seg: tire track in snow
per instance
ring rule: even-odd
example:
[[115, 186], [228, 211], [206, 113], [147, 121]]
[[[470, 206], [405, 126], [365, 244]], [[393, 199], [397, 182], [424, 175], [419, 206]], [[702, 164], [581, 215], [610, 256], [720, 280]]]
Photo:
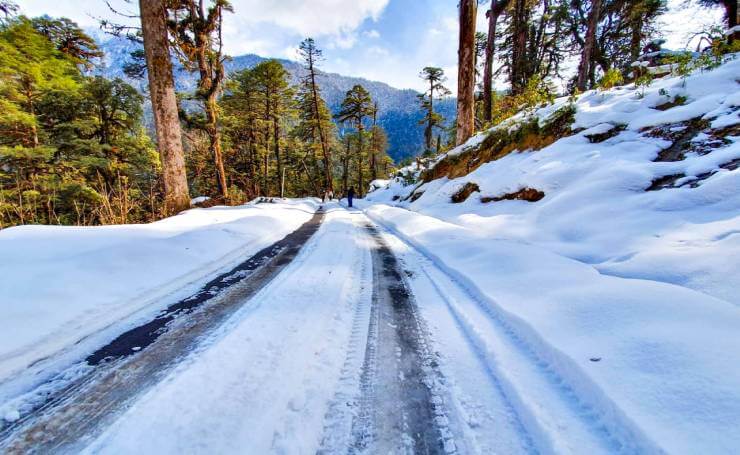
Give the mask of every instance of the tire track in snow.
[[514, 407], [520, 421], [533, 438], [538, 450], [543, 453], [642, 453], [639, 446], [632, 438], [630, 428], [623, 428], [617, 420], [601, 414], [578, 395], [576, 389], [567, 382], [547, 360], [542, 357], [505, 317], [466, 286], [435, 263], [434, 259], [396, 233], [393, 229], [383, 226], [388, 235], [404, 245], [417, 257], [417, 264], [440, 295], [473, 349], [484, 361], [494, 381], [500, 384], [508, 402]]
[[[232, 270], [207, 283], [200, 292], [171, 306], [150, 322], [126, 332], [88, 357], [84, 374], [76, 377], [69, 383], [51, 392], [42, 402], [16, 422], [0, 429], [0, 451], [4, 453], [40, 453], [69, 450], [90, 433], [98, 430], [145, 390], [154, 384], [182, 358], [196, 347], [201, 338], [222, 323], [276, 276], [297, 256], [301, 249], [319, 228], [325, 213], [320, 209], [310, 220], [278, 242], [265, 248]], [[64, 378], [55, 378], [51, 381], [64, 382]]]
[[371, 239], [364, 234], [360, 241], [368, 244], [360, 268], [361, 283], [359, 288], [367, 293], [369, 298], [361, 297], [356, 304], [345, 362], [342, 367], [341, 376], [337, 385], [336, 391], [326, 414], [321, 445], [317, 453], [321, 455], [340, 454], [346, 454], [351, 443], [351, 432], [352, 422], [358, 412], [361, 398], [360, 391], [361, 376], [364, 359], [368, 357], [369, 334], [373, 332], [371, 315], [372, 311], [372, 297], [367, 290], [372, 290], [372, 280], [370, 268], [372, 267], [369, 243]]
[[349, 448], [349, 453], [455, 453], [457, 447], [451, 433], [444, 399], [440, 391], [444, 379], [439, 372], [437, 360], [429, 350], [426, 325], [419, 316], [413, 296], [409, 291], [396, 258], [376, 228], [369, 223], [364, 228], [373, 240], [371, 248], [373, 261], [373, 296], [365, 357], [361, 375], [359, 409], [352, 422], [352, 443]]

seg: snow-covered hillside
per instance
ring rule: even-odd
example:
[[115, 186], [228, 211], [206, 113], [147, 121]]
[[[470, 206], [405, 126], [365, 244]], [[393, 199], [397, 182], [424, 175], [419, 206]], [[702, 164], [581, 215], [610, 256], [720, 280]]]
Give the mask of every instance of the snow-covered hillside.
[[[405, 184], [399, 177], [367, 197], [368, 201], [396, 205], [470, 229], [491, 239], [507, 239], [532, 244], [587, 264], [605, 275], [646, 279], [680, 285], [740, 305], [737, 285], [740, 281], [740, 134], [740, 60], [734, 59], [717, 69], [695, 73], [684, 80], [678, 77], [658, 79], [643, 93], [631, 85], [604, 92], [589, 91], [578, 98], [572, 131], [579, 131], [537, 151], [521, 150], [477, 167], [475, 150], [490, 132], [484, 132], [436, 161], [437, 166], [450, 159], [470, 160], [473, 171], [457, 178], [444, 177], [421, 184]], [[533, 113], [542, 123], [571, 102], [565, 97]], [[468, 183], [477, 184], [463, 203], [452, 203], [450, 198]], [[516, 199], [526, 187], [545, 194], [535, 203]], [[523, 113], [499, 128], [511, 128], [528, 118]], [[418, 173], [416, 169], [402, 169], [402, 173]]]

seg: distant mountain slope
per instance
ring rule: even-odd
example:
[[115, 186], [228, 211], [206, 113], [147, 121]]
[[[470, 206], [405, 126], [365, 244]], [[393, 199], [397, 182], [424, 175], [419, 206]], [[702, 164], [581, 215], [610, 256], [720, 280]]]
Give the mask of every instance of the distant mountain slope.
[[[422, 115], [419, 109], [416, 91], [408, 89], [397, 89], [381, 82], [367, 80], [362, 78], [345, 76], [333, 73], [321, 73], [318, 79], [323, 95], [331, 110], [337, 112], [345, 93], [355, 84], [362, 84], [378, 102], [380, 109], [377, 122], [388, 132], [390, 148], [389, 152], [392, 158], [397, 161], [419, 154], [423, 149], [423, 129], [418, 123]], [[98, 33], [90, 33], [98, 38], [101, 47], [106, 54], [105, 61], [99, 72], [108, 77], [120, 77], [127, 80], [133, 85], [144, 91], [146, 87], [146, 81], [129, 80], [123, 72], [123, 65], [130, 60], [129, 54], [136, 49], [136, 45], [124, 39], [102, 36]], [[267, 58], [252, 54], [233, 57], [226, 66], [229, 73], [254, 66]], [[196, 76], [181, 69], [175, 71], [177, 90], [182, 91], [193, 91], [196, 81]], [[437, 102], [438, 110], [449, 122], [455, 117], [455, 103], [453, 98]], [[291, 74], [293, 83], [297, 83], [303, 70], [300, 64], [288, 60], [278, 59]]]

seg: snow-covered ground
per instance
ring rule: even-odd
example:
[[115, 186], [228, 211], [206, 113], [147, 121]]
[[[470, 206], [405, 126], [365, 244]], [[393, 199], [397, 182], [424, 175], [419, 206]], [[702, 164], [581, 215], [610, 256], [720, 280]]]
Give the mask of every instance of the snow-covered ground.
[[100, 333], [110, 325], [139, 316], [136, 312], [154, 314], [212, 276], [278, 240], [310, 218], [319, 205], [313, 199], [275, 203], [191, 210], [152, 224], [93, 227], [23, 226], [2, 230], [0, 236], [0, 383], [41, 359], [51, 357], [81, 340], [94, 344], [112, 335]]

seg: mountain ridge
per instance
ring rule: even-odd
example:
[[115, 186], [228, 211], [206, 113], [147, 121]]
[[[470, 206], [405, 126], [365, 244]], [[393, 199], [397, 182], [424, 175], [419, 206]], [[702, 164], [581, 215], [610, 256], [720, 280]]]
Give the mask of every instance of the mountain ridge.
[[[362, 84], [379, 104], [378, 123], [387, 131], [389, 144], [389, 154], [396, 162], [419, 155], [424, 149], [423, 127], [418, 124], [423, 115], [419, 107], [417, 98], [418, 92], [412, 89], [399, 89], [379, 81], [374, 81], [359, 77], [321, 71], [317, 78], [323, 96], [333, 114], [338, 112], [345, 94], [353, 85]], [[117, 77], [122, 78], [142, 92], [146, 91], [148, 81], [129, 78], [123, 71], [124, 64], [130, 60], [130, 53], [141, 46], [124, 38], [110, 37], [102, 37], [98, 31], [92, 34], [105, 54], [103, 64], [97, 69], [98, 73], [110, 78]], [[245, 54], [232, 57], [225, 63], [227, 74], [253, 67], [263, 61], [271, 59], [254, 54]], [[181, 92], [194, 91], [196, 83], [196, 75], [187, 71], [181, 65], [176, 65], [175, 74], [176, 89]], [[437, 110], [449, 124], [455, 117], [455, 98], [447, 98], [437, 102]], [[286, 69], [290, 73], [291, 83], [296, 85], [304, 69], [300, 63], [286, 59], [276, 58]]]

